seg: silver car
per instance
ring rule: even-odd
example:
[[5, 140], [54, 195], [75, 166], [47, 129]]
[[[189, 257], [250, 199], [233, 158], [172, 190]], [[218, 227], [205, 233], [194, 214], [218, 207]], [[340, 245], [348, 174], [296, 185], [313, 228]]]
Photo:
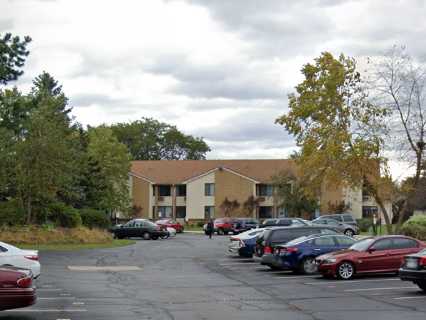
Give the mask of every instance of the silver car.
[[353, 236], [359, 234], [359, 228], [356, 226], [336, 221], [335, 219], [323, 218], [319, 218], [312, 221], [313, 226], [314, 225], [326, 225], [332, 227], [348, 236]]

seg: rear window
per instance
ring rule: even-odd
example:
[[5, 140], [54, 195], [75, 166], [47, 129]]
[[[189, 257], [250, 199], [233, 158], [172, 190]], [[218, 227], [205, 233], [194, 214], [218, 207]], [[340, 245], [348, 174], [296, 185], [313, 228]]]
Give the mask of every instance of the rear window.
[[343, 215], [343, 221], [346, 222], [353, 222], [355, 221], [353, 217], [350, 215]]

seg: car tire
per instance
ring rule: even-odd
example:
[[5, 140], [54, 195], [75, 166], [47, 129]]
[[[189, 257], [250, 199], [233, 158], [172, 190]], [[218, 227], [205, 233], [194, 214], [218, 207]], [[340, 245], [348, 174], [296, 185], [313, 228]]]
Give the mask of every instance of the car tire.
[[418, 287], [425, 292], [426, 292], [426, 281], [421, 281], [423, 282], [417, 282]]
[[351, 237], [352, 237], [356, 234], [355, 233], [354, 231], [350, 229], [346, 229], [344, 232], [345, 235]]
[[218, 229], [217, 232], [218, 235], [223, 235], [224, 234], [224, 230], [222, 229]]
[[311, 275], [317, 273], [318, 269], [314, 258], [312, 257], [307, 257], [302, 260], [302, 261], [299, 268], [300, 272], [307, 275]]
[[158, 240], [159, 237], [157, 236], [152, 236], [151, 239], [154, 240]]
[[150, 240], [151, 238], [151, 236], [149, 232], [144, 232], [142, 236], [143, 239], [146, 240]]
[[344, 280], [348, 280], [352, 279], [355, 274], [355, 269], [354, 265], [350, 262], [346, 261], [344, 261], [337, 266], [336, 275], [338, 279]]

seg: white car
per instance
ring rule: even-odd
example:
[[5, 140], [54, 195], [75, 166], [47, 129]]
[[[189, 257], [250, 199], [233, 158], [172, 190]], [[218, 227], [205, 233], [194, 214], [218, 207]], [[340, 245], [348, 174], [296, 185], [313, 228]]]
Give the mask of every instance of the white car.
[[169, 227], [167, 227], [167, 231], [169, 232], [169, 237], [175, 237], [177, 232], [176, 233], [176, 229]]
[[20, 268], [27, 269], [31, 270], [35, 279], [40, 275], [41, 267], [39, 261], [38, 251], [30, 250], [23, 250], [0, 241], [0, 266], [6, 265], [14, 266]]

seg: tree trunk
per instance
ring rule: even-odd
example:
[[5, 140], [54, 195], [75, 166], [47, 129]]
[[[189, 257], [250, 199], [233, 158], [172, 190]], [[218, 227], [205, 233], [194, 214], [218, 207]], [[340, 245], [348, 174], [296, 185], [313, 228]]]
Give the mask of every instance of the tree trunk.
[[371, 190], [371, 191], [376, 202], [379, 206], [383, 214], [385, 221], [388, 234], [392, 234], [392, 223], [390, 219], [389, 215], [383, 203], [383, 201], [378, 192], [377, 188], [370, 184]]
[[409, 214], [409, 206], [410, 200], [414, 196], [418, 186], [420, 180], [422, 165], [422, 154], [423, 150], [420, 150], [420, 154], [419, 152], [417, 152], [416, 167], [416, 172], [413, 183], [413, 187], [411, 191], [408, 193], [407, 198], [403, 205], [402, 209], [398, 218], [397, 226], [396, 227], [396, 231], [399, 231], [403, 223], [406, 219], [406, 218]]

